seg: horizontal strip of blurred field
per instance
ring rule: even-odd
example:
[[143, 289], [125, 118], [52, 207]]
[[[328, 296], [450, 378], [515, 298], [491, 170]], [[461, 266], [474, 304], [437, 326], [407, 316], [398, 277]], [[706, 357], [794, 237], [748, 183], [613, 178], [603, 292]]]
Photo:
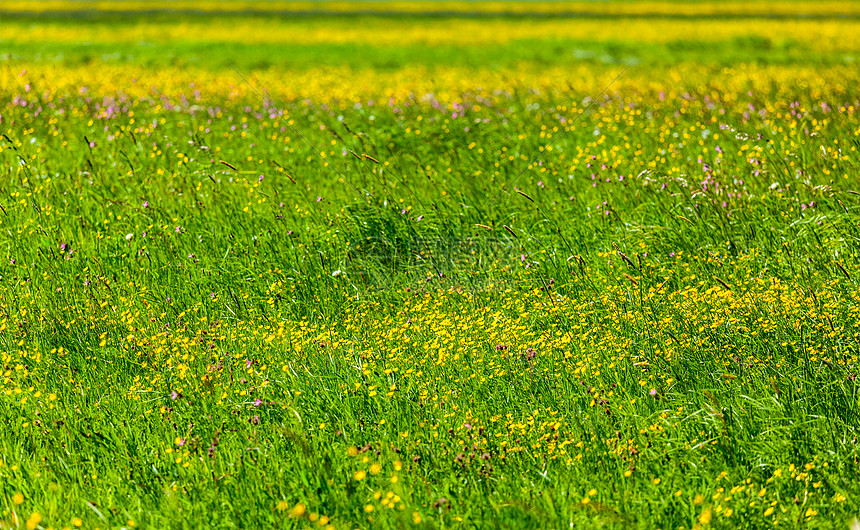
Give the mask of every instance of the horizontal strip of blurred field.
[[0, 3], [0, 14], [32, 14], [47, 13], [81, 15], [91, 12], [136, 13], [151, 12], [249, 13], [337, 15], [348, 14], [392, 14], [482, 16], [573, 16], [581, 17], [626, 16], [670, 16], [685, 17], [718, 16], [809, 17], [860, 17], [860, 3], [845, 1], [775, 1], [729, 2], [657, 1], [607, 2], [589, 1], [557, 2], [535, 1], [448, 1], [443, 0], [395, 1], [374, 0], [362, 1], [293, 1], [289, 0], [247, 1], [206, 0], [202, 1], [81, 0], [14, 0]]

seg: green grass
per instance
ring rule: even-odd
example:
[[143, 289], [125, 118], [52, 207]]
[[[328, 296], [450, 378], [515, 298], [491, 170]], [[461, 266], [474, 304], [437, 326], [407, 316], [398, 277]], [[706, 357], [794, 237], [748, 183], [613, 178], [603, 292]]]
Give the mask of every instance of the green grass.
[[804, 64], [831, 65], [852, 64], [856, 59], [856, 53], [815, 52], [802, 43], [785, 40], [774, 43], [767, 39], [757, 40], [750, 35], [716, 43], [681, 40], [662, 44], [627, 41], [596, 42], [585, 40], [563, 39], [518, 40], [512, 43], [487, 46], [433, 45], [376, 46], [372, 44], [269, 44], [173, 42], [169, 43], [141, 42], [117, 48], [115, 44], [94, 42], [33, 44], [10, 41], [3, 42], [3, 53], [0, 57], [8, 63], [36, 61], [52, 64], [79, 64], [112, 63], [141, 65], [146, 67], [177, 66], [218, 69], [234, 65], [244, 70], [274, 70], [305, 69], [323, 66], [341, 66], [382, 70], [395, 70], [406, 65], [487, 67], [506, 68], [525, 62], [543, 66], [593, 64], [597, 66], [629, 63], [646, 68], [687, 61], [727, 67], [744, 61], [765, 64]]
[[[857, 166], [857, 72], [837, 54], [759, 35], [718, 42], [524, 40], [492, 45], [332, 45], [197, 43], [7, 43], [0, 125], [0, 369], [0, 496], [0, 527], [215, 528], [318, 527], [320, 514], [337, 528], [536, 528], [847, 527], [860, 506], [857, 483], [860, 195]], [[273, 101], [288, 117], [270, 116], [253, 91], [230, 98], [239, 81], [229, 63], [277, 96], [279, 75], [314, 82], [317, 65], [354, 68], [358, 75], [340, 82], [355, 89], [358, 101], [335, 100], [323, 91]], [[561, 87], [548, 72], [587, 65], [607, 84], [631, 55], [640, 62], [578, 119], [589, 93], [575, 79]], [[435, 101], [401, 79], [390, 104], [386, 87], [363, 87], [362, 72], [395, 75], [418, 64], [439, 76]], [[447, 90], [447, 68], [496, 71], [504, 89]], [[289, 29], [345, 24], [338, 18], [281, 22]], [[215, 86], [190, 86], [195, 71], [213, 74]], [[108, 24], [99, 18], [50, 24]], [[39, 19], [16, 19], [2, 24], [43, 24]], [[49, 77], [57, 64], [70, 78]]]

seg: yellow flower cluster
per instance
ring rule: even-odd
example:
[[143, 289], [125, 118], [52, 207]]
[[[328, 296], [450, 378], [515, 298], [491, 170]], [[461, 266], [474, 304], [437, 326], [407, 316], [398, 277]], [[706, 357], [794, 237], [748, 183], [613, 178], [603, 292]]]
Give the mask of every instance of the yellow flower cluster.
[[766, 35], [766, 46], [797, 45], [805, 52], [851, 52], [860, 49], [860, 22], [851, 18], [822, 21], [805, 19], [741, 19], [731, 22], [706, 18], [688, 20], [672, 18], [622, 18], [609, 21], [602, 19], [529, 19], [513, 21], [505, 19], [479, 20], [475, 19], [406, 21], [382, 18], [368, 19], [356, 24], [350, 20], [302, 20], [298, 22], [261, 18], [216, 18], [203, 21], [192, 19], [178, 23], [157, 20], [141, 24], [113, 25], [105, 23], [94, 23], [87, 26], [73, 25], [61, 22], [42, 22], [35, 24], [8, 22], [3, 29], [3, 38], [18, 43], [110, 43], [132, 45], [151, 43], [201, 43], [224, 42], [244, 45], [265, 44], [371, 44], [375, 46], [444, 45], [491, 45], [548, 39], [598, 43], [679, 43], [692, 42], [709, 43], [747, 38], [751, 35]]
[[[63, 67], [34, 64], [18, 70], [7, 68], [0, 70], [0, 81], [6, 90], [24, 91], [28, 85], [48, 101], [60, 95], [82, 93], [99, 98], [120, 93], [135, 99], [149, 99], [163, 95], [173, 98], [188, 97], [191, 103], [250, 101], [262, 106], [257, 90], [264, 90], [275, 106], [302, 100], [312, 93], [317, 103], [337, 103], [345, 108], [370, 100], [382, 103], [410, 101], [428, 102], [434, 99], [446, 104], [462, 100], [464, 96], [491, 99], [507, 98], [513, 82], [528, 83], [535, 100], [553, 95], [597, 94], [623, 70], [624, 66], [543, 67], [522, 63], [503, 71], [487, 68], [408, 66], [392, 72], [344, 67], [326, 67], [296, 71], [268, 70], [247, 74], [248, 85], [233, 70], [217, 71], [172, 67], [154, 71], [137, 66], [104, 64], [97, 66]], [[699, 64], [683, 64], [646, 69], [632, 68], [610, 86], [610, 93], [657, 100], [659, 95], [670, 100], [706, 83], [724, 104], [733, 104], [753, 89], [771, 105], [783, 104], [782, 99], [795, 94], [797, 83], [802, 83], [810, 99], [819, 99], [830, 93], [845, 93], [857, 70], [850, 66], [819, 67], [798, 65], [786, 66], [746, 64], [728, 68], [704, 68]], [[162, 106], [155, 102], [152, 110], [157, 113]], [[200, 96], [191, 96], [196, 89]]]

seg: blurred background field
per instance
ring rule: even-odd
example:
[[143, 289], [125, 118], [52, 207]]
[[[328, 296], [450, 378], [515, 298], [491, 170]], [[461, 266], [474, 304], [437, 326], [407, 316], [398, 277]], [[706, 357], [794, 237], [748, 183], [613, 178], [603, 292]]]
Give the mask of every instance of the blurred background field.
[[843, 0], [815, 2], [807, 0], [780, 1], [762, 0], [746, 2], [734, 1], [721, 2], [672, 0], [667, 1], [638, 0], [615, 2], [587, 1], [554, 2], [536, 0], [514, 1], [440, 0], [395, 1], [375, 0], [353, 0], [347, 1], [325, 0], [298, 1], [292, 0], [205, 0], [199, 1], [169, 0], [11, 0], [4, 3], [2, 11], [8, 13], [29, 13], [144, 12], [162, 11], [208, 13], [336, 14], [372, 13], [386, 15], [396, 13], [436, 15], [441, 14], [555, 16], [606, 15], [730, 16], [734, 15], [811, 17], [848, 16], [857, 15], [858, 9], [853, 2]]
[[497, 527], [725, 528], [770, 526], [846, 528], [860, 505], [857, 476], [860, 180], [858, 169], [860, 14], [855, 2], [116, 2], [9, 1], [0, 6], [0, 421], [15, 428], [0, 430], [0, 528]]

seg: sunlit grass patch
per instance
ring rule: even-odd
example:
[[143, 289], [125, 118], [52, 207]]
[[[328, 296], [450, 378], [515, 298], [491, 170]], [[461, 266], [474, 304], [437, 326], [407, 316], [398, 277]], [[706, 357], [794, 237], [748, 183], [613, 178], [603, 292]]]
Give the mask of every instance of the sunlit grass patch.
[[[786, 20], [759, 26], [746, 19], [696, 20], [722, 48], [685, 50], [678, 23], [624, 20], [607, 35], [630, 29], [629, 42], [670, 43], [627, 69], [622, 48], [609, 60], [573, 54], [570, 40], [544, 63], [505, 55], [524, 38], [538, 51], [575, 26], [570, 20], [513, 18], [463, 21], [476, 32], [447, 32], [448, 20], [409, 21], [397, 43], [396, 23], [380, 18], [364, 29], [335, 18], [290, 22], [311, 35], [304, 60], [329, 53], [326, 43], [371, 44], [373, 60], [342, 47], [328, 63], [201, 61], [198, 52], [243, 39], [261, 56], [298, 37], [239, 25], [231, 35], [220, 18], [209, 29], [196, 17], [117, 28], [96, 19], [35, 25], [56, 44], [75, 44], [64, 57], [37, 55], [51, 44], [21, 43], [24, 56], [8, 56], [0, 69], [0, 162], [0, 419], [0, 527], [195, 527], [484, 527], [846, 527], [860, 498], [856, 482], [858, 307], [857, 70], [838, 53], [853, 54], [855, 42], [834, 38], [854, 22]], [[197, 45], [142, 53], [136, 41], [185, 24]], [[497, 62], [444, 61], [447, 46], [460, 46]], [[88, 56], [80, 37], [94, 27], [93, 39], [117, 57]], [[769, 46], [802, 26], [804, 46]], [[9, 24], [25, 41], [24, 19]], [[675, 45], [686, 56], [659, 55]]]

